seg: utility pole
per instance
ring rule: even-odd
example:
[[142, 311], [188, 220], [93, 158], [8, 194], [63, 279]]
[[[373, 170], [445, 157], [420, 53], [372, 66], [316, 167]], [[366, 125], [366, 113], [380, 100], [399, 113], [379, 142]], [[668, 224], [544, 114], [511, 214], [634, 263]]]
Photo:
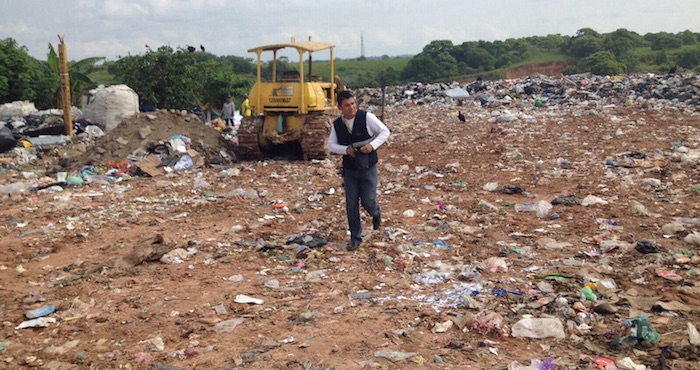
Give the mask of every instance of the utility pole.
[[72, 138], [73, 136], [73, 129], [71, 107], [71, 95], [69, 75], [67, 60], [67, 55], [66, 46], [64, 42], [64, 35], [60, 34], [58, 37], [60, 42], [58, 46], [59, 52], [59, 64], [60, 74], [62, 106], [63, 112], [65, 129], [68, 136]]

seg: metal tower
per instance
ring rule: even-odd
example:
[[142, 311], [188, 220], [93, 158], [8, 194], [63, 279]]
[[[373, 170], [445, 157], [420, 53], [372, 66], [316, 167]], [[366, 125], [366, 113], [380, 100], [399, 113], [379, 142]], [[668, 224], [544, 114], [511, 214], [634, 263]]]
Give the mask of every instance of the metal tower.
[[365, 57], [365, 53], [364, 42], [363, 33], [361, 33], [361, 58], [364, 59]]

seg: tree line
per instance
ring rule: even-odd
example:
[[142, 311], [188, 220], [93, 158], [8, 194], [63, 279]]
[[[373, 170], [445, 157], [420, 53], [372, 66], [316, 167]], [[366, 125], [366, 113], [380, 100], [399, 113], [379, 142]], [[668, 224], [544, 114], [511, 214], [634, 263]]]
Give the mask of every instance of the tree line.
[[687, 70], [700, 71], [700, 34], [688, 30], [675, 34], [664, 32], [641, 35], [625, 29], [620, 29], [603, 35], [590, 28], [582, 28], [573, 36], [564, 36], [553, 34], [492, 42], [482, 41], [466, 42], [454, 46], [450, 40], [436, 40], [425, 46], [422, 51], [411, 59], [403, 71], [396, 71], [392, 77], [398, 80], [433, 81], [457, 76], [484, 73], [527, 62], [539, 56], [548, 55], [555, 61], [557, 56], [569, 65], [565, 73], [589, 72], [601, 75], [612, 75], [643, 72], [664, 73], [678, 67]]
[[[448, 40], [435, 40], [426, 45], [420, 53], [410, 58], [405, 67], [366, 71], [360, 80], [363, 86], [395, 85], [410, 82], [432, 82], [477, 75], [504, 77], [503, 70], [514, 66], [532, 64], [544, 61], [557, 61], [566, 63], [565, 74], [588, 72], [601, 75], [614, 75], [626, 73], [665, 73], [676, 70], [689, 70], [700, 72], [700, 34], [688, 30], [674, 34], [666, 32], [639, 34], [622, 28], [610, 33], [599, 33], [589, 28], [582, 28], [571, 37], [558, 34], [508, 39], [504, 41], [469, 41], [456, 45]], [[256, 65], [252, 58], [233, 56], [218, 56], [208, 53], [166, 46], [155, 49], [147, 47], [143, 54], [124, 56], [110, 63], [99, 57], [70, 62], [69, 66], [73, 104], [79, 105], [80, 96], [98, 84], [89, 77], [99, 70], [109, 75], [112, 83], [125, 83], [137, 92], [142, 103], [162, 108], [186, 109], [196, 105], [221, 104], [227, 95], [233, 96], [235, 101], [240, 102], [243, 93], [249, 91], [255, 81]], [[14, 38], [0, 40], [0, 103], [22, 100], [33, 101], [39, 110], [58, 106], [59, 88], [58, 59], [52, 45], [48, 45], [47, 61], [40, 61], [30, 56], [26, 47], [18, 45]], [[297, 67], [283, 57], [278, 65], [278, 74]], [[271, 75], [271, 63], [264, 63], [262, 72], [266, 77]], [[335, 66], [342, 66], [343, 60], [338, 60]]]

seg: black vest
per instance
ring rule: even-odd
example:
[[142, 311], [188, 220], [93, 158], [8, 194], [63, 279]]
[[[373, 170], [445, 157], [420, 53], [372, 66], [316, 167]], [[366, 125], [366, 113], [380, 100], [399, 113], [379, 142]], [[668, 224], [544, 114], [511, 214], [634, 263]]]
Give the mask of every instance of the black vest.
[[[366, 119], [367, 112], [362, 110], [358, 110], [353, 125], [353, 131], [350, 133], [344, 122], [342, 115], [333, 122], [339, 144], [348, 146], [354, 143], [366, 140], [373, 137], [368, 133]], [[355, 169], [355, 161], [350, 155], [343, 155], [343, 168], [348, 169]], [[378, 156], [375, 149], [369, 155], [369, 163], [371, 167], [378, 162]]]

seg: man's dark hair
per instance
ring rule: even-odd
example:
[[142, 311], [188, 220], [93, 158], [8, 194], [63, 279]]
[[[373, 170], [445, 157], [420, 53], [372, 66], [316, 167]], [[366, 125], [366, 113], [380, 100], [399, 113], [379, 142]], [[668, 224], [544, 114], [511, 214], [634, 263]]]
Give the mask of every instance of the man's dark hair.
[[354, 98], [353, 94], [348, 90], [344, 90], [339, 93], [338, 94], [337, 101], [338, 99], [338, 106], [341, 106], [344, 100], [351, 98]]

